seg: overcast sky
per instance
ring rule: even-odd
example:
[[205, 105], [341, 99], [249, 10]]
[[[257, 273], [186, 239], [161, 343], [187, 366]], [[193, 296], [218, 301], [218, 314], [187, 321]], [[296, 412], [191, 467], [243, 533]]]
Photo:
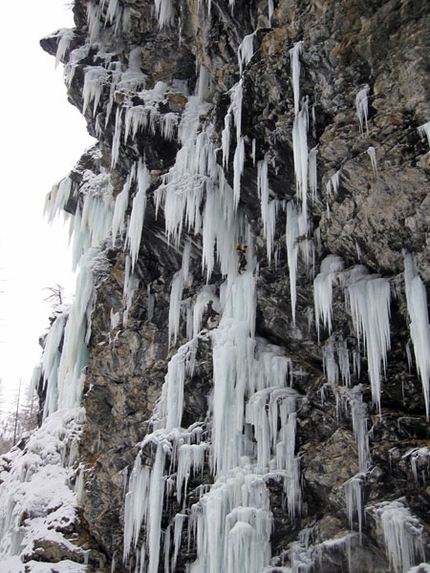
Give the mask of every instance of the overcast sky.
[[40, 39], [60, 28], [73, 26], [72, 11], [64, 0], [21, 0], [5, 3], [2, 8], [2, 33], [0, 37], [0, 57], [2, 74], [0, 100], [2, 113], [0, 165], [1, 169], [0, 190], [0, 329], [0, 373], [3, 401], [13, 402], [13, 395], [21, 379], [23, 386], [28, 386], [34, 366], [39, 362], [41, 353], [38, 338], [47, 330], [50, 307], [44, 300], [49, 294], [46, 288], [59, 284], [68, 289], [69, 293], [73, 290], [74, 278], [71, 272], [71, 256], [67, 249], [68, 230], [60, 219], [51, 227], [42, 215], [46, 195], [54, 184], [68, 174], [84, 150], [93, 143], [86, 131], [85, 122], [77, 110], [68, 103], [64, 85], [62, 64], [55, 70], [55, 58], [45, 53], [38, 44]]

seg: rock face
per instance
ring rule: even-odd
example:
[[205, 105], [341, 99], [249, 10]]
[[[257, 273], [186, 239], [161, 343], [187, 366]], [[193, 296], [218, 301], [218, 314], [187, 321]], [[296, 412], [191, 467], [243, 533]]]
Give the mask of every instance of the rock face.
[[[396, 572], [429, 570], [430, 552], [430, 436], [428, 424], [429, 339], [426, 288], [430, 283], [430, 205], [428, 194], [430, 171], [430, 6], [424, 2], [335, 0], [135, 0], [101, 1], [74, 0], [75, 30], [62, 30], [41, 42], [44, 49], [63, 60], [70, 101], [81, 110], [97, 142], [51, 198], [53, 209], [64, 208], [74, 217], [77, 259], [94, 252], [105, 261], [84, 308], [88, 354], [83, 392], [86, 417], [79, 452], [85, 478], [81, 521], [105, 558], [106, 571], [184, 571]], [[218, 329], [201, 331], [201, 315], [209, 297], [223, 316]], [[238, 276], [236, 243], [248, 243], [246, 272]], [[202, 456], [180, 466], [183, 445]]]

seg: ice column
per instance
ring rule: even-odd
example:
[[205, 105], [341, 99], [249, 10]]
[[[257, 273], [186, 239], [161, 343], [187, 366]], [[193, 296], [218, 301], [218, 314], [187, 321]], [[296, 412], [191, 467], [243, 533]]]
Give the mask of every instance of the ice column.
[[105, 269], [106, 262], [96, 249], [91, 249], [84, 255], [81, 270], [78, 276], [76, 288], [76, 295], [69, 316], [64, 333], [64, 340], [58, 372], [58, 408], [72, 408], [80, 404], [83, 383], [83, 376], [82, 372], [87, 363], [88, 353], [86, 345], [91, 333], [91, 314], [94, 302], [96, 276]]
[[63, 336], [67, 318], [67, 314], [63, 313], [57, 316], [50, 329], [44, 343], [44, 348], [42, 358], [42, 362], [43, 384], [46, 389], [46, 397], [44, 406], [43, 417], [45, 418], [58, 409], [58, 370], [61, 358], [60, 345]]

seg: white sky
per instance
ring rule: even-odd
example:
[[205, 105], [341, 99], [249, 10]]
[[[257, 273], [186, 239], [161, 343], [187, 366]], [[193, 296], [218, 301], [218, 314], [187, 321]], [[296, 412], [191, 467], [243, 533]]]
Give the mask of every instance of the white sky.
[[93, 141], [86, 132], [85, 122], [77, 110], [68, 102], [62, 77], [63, 71], [61, 63], [55, 70], [55, 58], [45, 53], [39, 45], [39, 39], [63, 27], [73, 27], [72, 11], [63, 0], [21, 0], [4, 4], [2, 8], [3, 27], [0, 36], [0, 59], [2, 74], [0, 94], [0, 108], [2, 112], [0, 166], [0, 291], [5, 291], [0, 296], [0, 371], [1, 385], [0, 410], [12, 402], [20, 380], [24, 388], [29, 384], [34, 366], [38, 364], [41, 354], [38, 338], [47, 330], [50, 307], [44, 300], [49, 294], [46, 288], [59, 284], [72, 291], [74, 284], [71, 268], [71, 254], [67, 251], [68, 229], [60, 218], [51, 227], [43, 216], [44, 201], [53, 184], [63, 178], [73, 167], [83, 152]]

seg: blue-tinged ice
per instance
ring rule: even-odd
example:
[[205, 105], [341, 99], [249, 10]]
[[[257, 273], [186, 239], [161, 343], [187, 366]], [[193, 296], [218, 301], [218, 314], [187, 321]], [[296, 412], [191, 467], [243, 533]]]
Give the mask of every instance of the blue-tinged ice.
[[420, 377], [422, 385], [427, 419], [429, 416], [429, 391], [430, 369], [430, 329], [428, 316], [427, 297], [425, 286], [417, 271], [414, 257], [410, 253], [405, 253], [405, 286], [407, 305], [410, 322], [409, 327], [413, 344], [416, 367]]

